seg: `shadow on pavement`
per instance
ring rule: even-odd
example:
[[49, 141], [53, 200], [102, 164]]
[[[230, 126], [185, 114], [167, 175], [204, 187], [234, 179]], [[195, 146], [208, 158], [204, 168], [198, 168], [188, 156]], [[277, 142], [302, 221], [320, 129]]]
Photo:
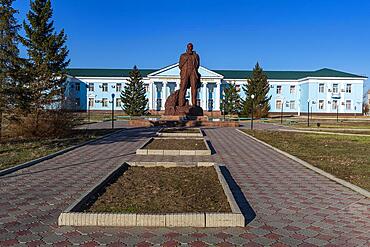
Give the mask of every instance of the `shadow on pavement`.
[[236, 202], [240, 208], [243, 215], [244, 215], [246, 222], [246, 224], [249, 224], [256, 217], [256, 213], [255, 212], [247, 200], [238, 184], [235, 181], [226, 166], [220, 166], [220, 169], [228, 184], [234, 197]]

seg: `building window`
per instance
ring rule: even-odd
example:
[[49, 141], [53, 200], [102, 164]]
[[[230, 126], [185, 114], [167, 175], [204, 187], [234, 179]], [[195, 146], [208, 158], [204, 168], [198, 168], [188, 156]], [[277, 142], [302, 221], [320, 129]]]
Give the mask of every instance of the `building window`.
[[290, 109], [294, 110], [295, 108], [295, 101], [294, 100], [289, 102]]
[[352, 91], [352, 84], [346, 84], [346, 93], [351, 93]]
[[80, 83], [75, 83], [75, 89], [76, 91], [80, 91]]
[[337, 100], [333, 100], [332, 103], [332, 108], [333, 110], [337, 110], [338, 106], [338, 101]]
[[116, 107], [121, 107], [122, 100], [120, 99], [122, 98], [116, 98]]
[[88, 91], [94, 91], [94, 83], [89, 83], [88, 86]]
[[346, 100], [346, 110], [351, 110], [351, 100]]
[[240, 85], [236, 85], [235, 88], [236, 86], [236, 91], [239, 92], [240, 92]]
[[102, 107], [108, 107], [108, 99], [106, 98], [102, 98]]
[[295, 94], [295, 85], [291, 85], [290, 88], [290, 94]]
[[278, 85], [276, 89], [276, 93], [279, 94], [283, 93], [282, 92], [282, 86], [280, 85]]
[[103, 83], [102, 86], [102, 90], [103, 92], [107, 92], [108, 90], [108, 83]]
[[146, 94], [149, 90], [149, 84], [144, 84]]
[[319, 93], [324, 93], [324, 85], [325, 84], [321, 83], [319, 85]]
[[279, 109], [277, 110], [282, 109], [282, 101], [280, 100], [276, 100], [276, 109]]
[[338, 88], [338, 84], [333, 84], [333, 93], [338, 93], [339, 92]]
[[95, 102], [94, 98], [89, 98], [89, 107], [94, 107], [94, 102]]
[[324, 100], [319, 100], [319, 102], [318, 106], [320, 110], [323, 110], [324, 108]]
[[122, 84], [120, 83], [116, 83], [116, 92], [121, 92], [122, 90]]

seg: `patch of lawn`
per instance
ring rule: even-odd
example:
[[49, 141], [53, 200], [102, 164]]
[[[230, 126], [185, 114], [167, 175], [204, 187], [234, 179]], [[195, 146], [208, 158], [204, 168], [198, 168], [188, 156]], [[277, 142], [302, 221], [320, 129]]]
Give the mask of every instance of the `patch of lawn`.
[[115, 130], [106, 129], [96, 130], [77, 130], [77, 129], [70, 132], [69, 134], [62, 138], [56, 139], [57, 138], [49, 139], [19, 139], [5, 140], [0, 143], [0, 170], [1, 170], [36, 159], [61, 150], [81, 143], [86, 141], [91, 140], [103, 135], [110, 133]]
[[[310, 126], [308, 127], [307, 124], [307, 120], [296, 120], [292, 119], [293, 123], [292, 123], [285, 119], [283, 122], [283, 125], [295, 128], [310, 128], [321, 129], [319, 128], [344, 129], [369, 129], [370, 131], [370, 121], [342, 121], [336, 122], [336, 120], [322, 120], [318, 119], [310, 120]], [[279, 121], [275, 122], [271, 122], [281, 125]], [[320, 123], [320, 128], [317, 127], [317, 123]]]
[[281, 132], [276, 131], [244, 130], [247, 133], [269, 144], [293, 155], [319, 168], [340, 178], [370, 191], [370, 137], [344, 136], [340, 136], [320, 134]]
[[182, 167], [170, 168], [157, 167], [153, 168], [135, 167], [130, 167], [119, 178], [104, 190], [86, 211], [88, 212], [109, 213], [169, 213], [202, 212], [231, 212], [229, 204], [219, 181], [217, 173], [213, 167], [198, 167], [186, 168]]

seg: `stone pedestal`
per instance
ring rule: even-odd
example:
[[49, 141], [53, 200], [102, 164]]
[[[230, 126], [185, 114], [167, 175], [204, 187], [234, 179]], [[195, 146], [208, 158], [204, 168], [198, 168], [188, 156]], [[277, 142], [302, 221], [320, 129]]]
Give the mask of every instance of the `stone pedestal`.
[[165, 114], [163, 115], [170, 116], [186, 116], [188, 117], [203, 116], [203, 110], [201, 107], [197, 106], [190, 106], [188, 102], [187, 102], [185, 106], [179, 106], [178, 103], [179, 94], [179, 90], [177, 90], [168, 97], [166, 101], [165, 108]]

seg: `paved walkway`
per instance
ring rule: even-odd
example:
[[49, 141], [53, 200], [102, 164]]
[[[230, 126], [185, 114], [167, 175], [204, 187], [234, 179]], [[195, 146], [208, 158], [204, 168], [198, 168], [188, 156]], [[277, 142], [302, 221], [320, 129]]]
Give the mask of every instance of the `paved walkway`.
[[145, 246], [156, 245], [175, 246], [180, 243], [196, 246], [216, 245], [227, 246], [237, 245], [264, 246], [270, 245], [277, 246], [297, 245], [306, 246], [324, 245], [351, 246], [370, 246], [370, 200], [307, 169], [231, 128], [205, 129], [206, 137], [211, 141], [216, 153], [210, 157], [181, 157], [186, 161], [212, 161], [225, 163], [236, 182], [232, 187], [247, 217], [251, 221], [246, 228], [212, 228], [208, 229], [190, 228], [138, 228], [57, 227], [57, 218], [60, 212], [82, 194], [85, 190], [119, 163], [136, 160], [173, 160], [177, 157], [135, 156], [135, 150], [154, 134], [157, 129], [129, 129], [34, 166], [0, 178], [0, 246], [25, 245], [33, 246], [50, 244], [58, 246], [81, 245], [90, 246], [99, 245], [122, 246]]

